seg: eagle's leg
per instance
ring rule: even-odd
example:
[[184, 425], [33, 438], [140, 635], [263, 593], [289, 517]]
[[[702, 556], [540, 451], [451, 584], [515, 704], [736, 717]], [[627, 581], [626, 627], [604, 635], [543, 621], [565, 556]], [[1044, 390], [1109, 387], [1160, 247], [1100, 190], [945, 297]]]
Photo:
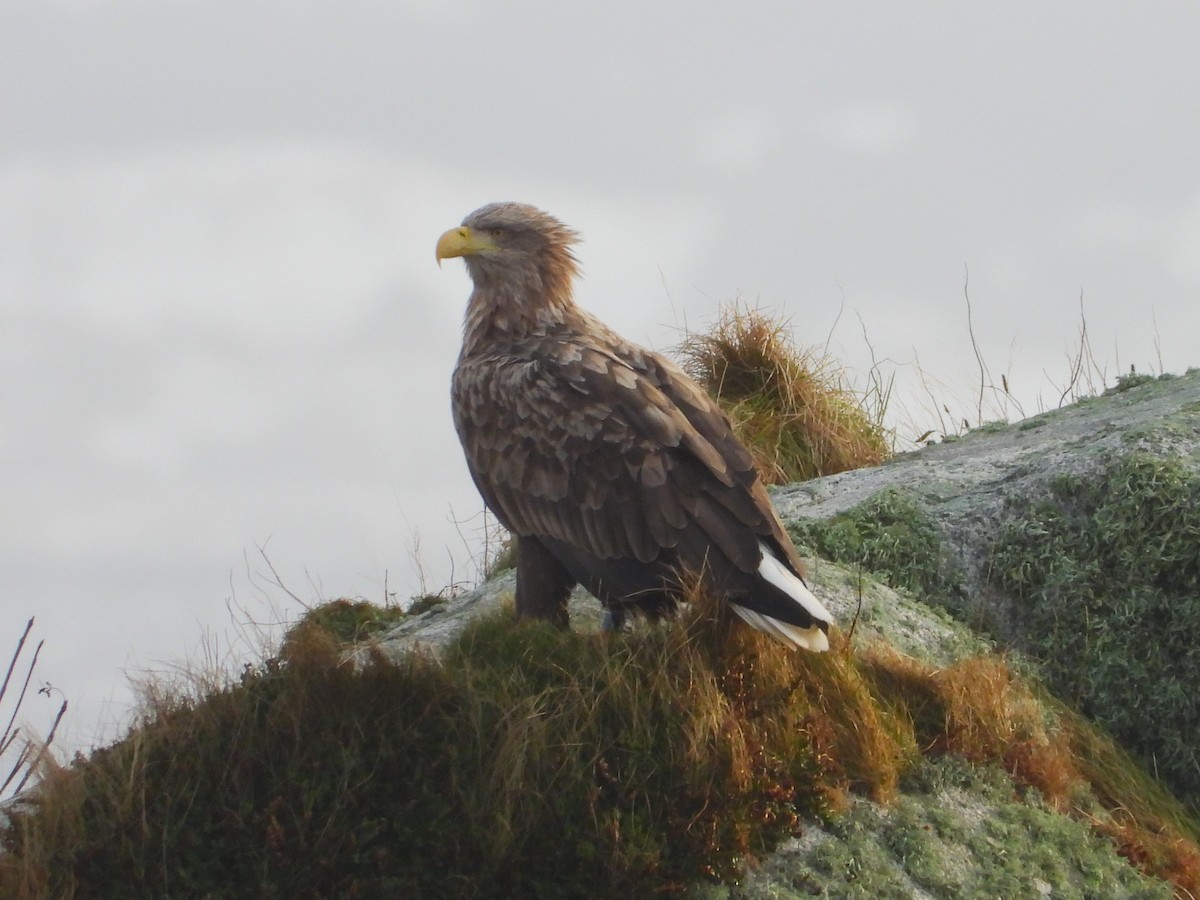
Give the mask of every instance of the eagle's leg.
[[625, 610], [619, 607], [606, 607], [601, 626], [601, 630], [607, 632], [619, 632], [623, 629], [626, 618]]
[[564, 628], [569, 626], [568, 597], [576, 581], [559, 561], [534, 537], [522, 536], [516, 538], [516, 582], [515, 604], [518, 617], [545, 620]]

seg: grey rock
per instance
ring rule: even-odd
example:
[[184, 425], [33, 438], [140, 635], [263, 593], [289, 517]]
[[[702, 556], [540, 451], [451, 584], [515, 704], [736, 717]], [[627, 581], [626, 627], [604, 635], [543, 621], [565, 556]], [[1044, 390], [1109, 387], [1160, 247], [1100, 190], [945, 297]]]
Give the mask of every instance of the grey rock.
[[834, 517], [894, 487], [916, 496], [937, 524], [961, 576], [969, 621], [984, 621], [1011, 637], [1009, 600], [989, 586], [985, 577], [988, 550], [1009, 507], [1047, 496], [1049, 483], [1059, 476], [1092, 472], [1111, 459], [1137, 451], [1188, 459], [1195, 465], [1200, 459], [1200, 371], [1194, 370], [1183, 376], [1158, 379], [1016, 422], [988, 424], [963, 436], [899, 455], [880, 466], [843, 473], [775, 489], [772, 499], [785, 522]]

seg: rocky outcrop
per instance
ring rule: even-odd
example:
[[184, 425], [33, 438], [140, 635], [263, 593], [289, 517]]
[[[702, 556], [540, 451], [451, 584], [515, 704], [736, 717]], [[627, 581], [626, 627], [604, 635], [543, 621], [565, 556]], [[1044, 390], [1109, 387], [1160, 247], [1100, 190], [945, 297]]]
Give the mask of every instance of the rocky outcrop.
[[[1051, 486], [1066, 475], [1088, 477], [1119, 458], [1141, 453], [1179, 460], [1194, 471], [1200, 466], [1200, 369], [1181, 377], [1151, 378], [1128, 377], [1107, 394], [1010, 424], [996, 422], [916, 451], [899, 455], [880, 466], [846, 472], [778, 489], [773, 497], [783, 520], [831, 519], [892, 488], [916, 496], [937, 525], [957, 567], [966, 608], [982, 615], [991, 624], [1002, 624], [1012, 618], [1006, 597], [994, 591], [988, 568], [997, 533], [1014, 512], [1051, 495]], [[1019, 628], [1001, 630], [1006, 636], [1017, 637]]]
[[[1200, 765], [1192, 748], [1200, 717], [1192, 689], [1200, 677], [1200, 656], [1189, 649], [1200, 626], [1200, 371], [1177, 377], [1126, 380], [1108, 394], [1011, 424], [996, 423], [881, 464], [775, 490], [778, 511], [810, 552], [810, 580], [842, 625], [863, 636], [880, 635], [905, 652], [944, 666], [993, 642], [1025, 651], [1041, 665], [1050, 686], [1110, 729], [1150, 766], [1155, 764], [1183, 800], [1196, 804]], [[1166, 885], [1138, 875], [1082, 826], [996, 785], [1001, 773], [968, 776], [944, 762], [926, 764], [897, 801], [884, 807], [860, 799], [843, 824], [809, 829], [804, 837], [781, 848], [743, 886], [712, 889], [723, 897], [863, 896], [868, 883], [889, 896], [1160, 896], [1171, 896]], [[438, 649], [477, 613], [511, 601], [512, 573], [505, 573], [479, 588], [407, 619], [378, 642], [386, 653], [401, 654], [418, 645]], [[571, 600], [574, 627], [597, 627], [600, 609], [579, 590]]]
[[[1193, 694], [1200, 672], [1194, 639], [1200, 631], [1200, 370], [1156, 379], [1127, 378], [1108, 394], [1016, 423], [985, 426], [958, 439], [899, 456], [887, 464], [782, 488], [774, 497], [782, 516], [819, 552], [868, 565], [1008, 647], [1026, 652], [1054, 692], [1100, 723], [1193, 809], [1200, 809], [1200, 705]], [[899, 507], [910, 521], [872, 527]], [[907, 552], [885, 546], [920, 533]]]

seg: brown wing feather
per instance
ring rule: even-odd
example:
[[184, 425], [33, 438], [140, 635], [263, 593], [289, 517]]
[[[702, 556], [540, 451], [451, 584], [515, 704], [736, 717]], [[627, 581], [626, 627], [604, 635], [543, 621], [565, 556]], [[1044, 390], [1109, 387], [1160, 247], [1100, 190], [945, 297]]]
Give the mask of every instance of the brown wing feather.
[[686, 562], [701, 548], [716, 546], [740, 571], [753, 572], [761, 558], [756, 542], [763, 538], [800, 564], [754, 471], [750, 455], [735, 438], [726, 417], [702, 389], [666, 359], [618, 340], [599, 325], [594, 331], [573, 335], [553, 335], [481, 357], [460, 360], [453, 385], [455, 419], [473, 478], [491, 510], [516, 535], [550, 537], [584, 549], [602, 559], [635, 558], [645, 563], [656, 560], [664, 548], [677, 548]]
[[[710, 495], [741, 523], [762, 539], [801, 577], [805, 574], [804, 565], [773, 507], [764, 485], [755, 472], [751, 455], [735, 436], [727, 418], [707, 392], [673, 363], [659, 355], [633, 348], [635, 357], [640, 352], [645, 358], [637, 361], [647, 374], [707, 440], [718, 448], [726, 462], [740, 475], [737, 484], [746, 490], [713, 491]], [[731, 558], [744, 571], [750, 571], [740, 560]], [[753, 473], [753, 477], [746, 479], [746, 473]]]

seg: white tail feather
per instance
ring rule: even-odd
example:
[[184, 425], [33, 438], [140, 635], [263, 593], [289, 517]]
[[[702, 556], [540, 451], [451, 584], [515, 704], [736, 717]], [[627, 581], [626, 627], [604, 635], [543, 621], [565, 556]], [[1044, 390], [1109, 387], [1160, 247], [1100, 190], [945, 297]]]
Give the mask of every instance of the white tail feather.
[[[762, 557], [758, 571], [766, 581], [794, 600], [811, 616], [821, 622], [832, 624], [832, 616], [801, 580], [779, 561], [764, 543], [758, 542]], [[816, 625], [805, 628], [793, 625], [733, 603], [733, 610], [751, 626], [794, 648], [801, 648], [816, 652], [827, 651], [829, 644], [825, 631]]]
[[820, 628], [815, 626], [804, 628], [783, 622], [734, 603], [730, 603], [732, 609], [751, 626], [779, 641], [792, 649], [800, 648], [814, 652], [822, 652], [828, 650], [829, 646], [827, 635]]

